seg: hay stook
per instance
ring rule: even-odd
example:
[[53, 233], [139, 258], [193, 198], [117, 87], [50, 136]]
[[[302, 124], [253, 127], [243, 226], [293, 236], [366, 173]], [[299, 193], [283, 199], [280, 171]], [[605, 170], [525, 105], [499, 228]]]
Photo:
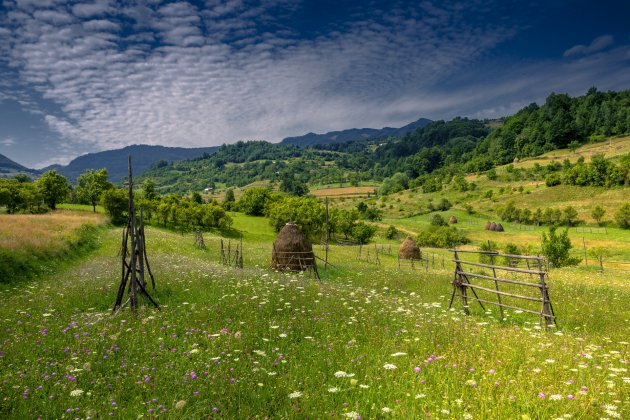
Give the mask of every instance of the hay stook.
[[313, 270], [317, 273], [316, 269], [315, 256], [313, 252], [312, 245], [295, 223], [287, 223], [279, 233], [273, 245], [272, 254], [272, 268], [282, 271], [294, 271], [296, 272], [309, 270]]
[[449, 224], [457, 224], [458, 222], [457, 218], [453, 215], [452, 215], [449, 220]]
[[416, 243], [411, 237], [407, 237], [400, 246], [398, 254], [399, 259], [406, 260], [421, 260], [421, 253], [420, 249]]

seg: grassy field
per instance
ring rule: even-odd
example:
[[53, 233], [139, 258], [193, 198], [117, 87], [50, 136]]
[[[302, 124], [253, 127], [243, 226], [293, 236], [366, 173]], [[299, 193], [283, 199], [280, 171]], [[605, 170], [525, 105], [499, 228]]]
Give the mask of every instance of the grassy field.
[[83, 211], [59, 210], [54, 212], [41, 215], [16, 215], [0, 214], [0, 284], [10, 283], [17, 279], [29, 278], [38, 273], [49, 272], [67, 260], [89, 251], [98, 245], [98, 232], [107, 221], [103, 215], [90, 213]]
[[366, 196], [366, 197], [370, 194], [374, 194], [377, 188], [373, 186], [359, 186], [357, 187], [339, 187], [323, 188], [312, 191], [311, 194], [317, 197], [325, 197], [327, 196], [331, 197], [340, 196]]
[[561, 163], [566, 159], [574, 163], [582, 156], [589, 163], [593, 155], [599, 154], [603, 154], [606, 159], [614, 159], [624, 154], [630, 153], [630, 136], [622, 136], [595, 143], [583, 145], [574, 152], [568, 149], [562, 149], [547, 153], [539, 157], [533, 158], [529, 158], [514, 164], [514, 167], [521, 168], [528, 168], [533, 167], [536, 162], [542, 165], [546, 165], [554, 161]]
[[554, 270], [550, 279], [551, 294], [559, 325], [549, 333], [538, 329], [537, 317], [509, 310], [503, 322], [494, 308], [487, 313], [472, 305], [473, 316], [464, 316], [459, 302], [449, 311], [453, 264], [431, 266], [428, 272], [397, 267], [396, 256], [382, 255], [381, 267], [356, 260], [356, 247], [332, 247], [329, 255], [334, 268], [321, 271], [321, 282], [300, 274], [284, 275], [268, 270], [274, 232], [265, 219], [234, 214], [236, 228], [244, 232], [245, 270], [227, 268], [219, 265], [218, 233], [205, 233], [206, 251], [195, 248], [194, 237], [152, 228], [147, 229], [148, 254], [158, 285], [152, 294], [162, 306], [161, 312], [145, 306], [135, 315], [127, 311], [114, 315], [110, 313], [119, 279], [119, 228], [101, 231], [101, 248], [66, 268], [14, 286], [0, 286], [0, 418], [134, 418], [145, 417], [192, 418], [209, 417], [242, 418], [389, 418], [624, 418], [630, 414], [627, 362], [629, 349], [630, 285], [625, 278], [616, 279], [577, 269]]

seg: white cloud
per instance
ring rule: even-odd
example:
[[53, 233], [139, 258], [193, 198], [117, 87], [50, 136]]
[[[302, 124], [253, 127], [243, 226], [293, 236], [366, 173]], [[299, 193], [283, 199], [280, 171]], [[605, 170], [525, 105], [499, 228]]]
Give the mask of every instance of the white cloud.
[[0, 139], [0, 144], [4, 146], [9, 147], [15, 145], [16, 143], [15, 139], [11, 137], [8, 137], [1, 140]]
[[563, 55], [565, 58], [577, 56], [584, 56], [589, 55], [602, 50], [610, 46], [614, 43], [614, 38], [610, 35], [603, 35], [596, 38], [588, 45], [576, 45], [566, 50]]
[[101, 16], [105, 14], [113, 13], [115, 11], [109, 1], [103, 0], [99, 0], [98, 2], [92, 3], [81, 3], [77, 4], [72, 7], [72, 11], [75, 16], [83, 18], [88, 18], [97, 16]]

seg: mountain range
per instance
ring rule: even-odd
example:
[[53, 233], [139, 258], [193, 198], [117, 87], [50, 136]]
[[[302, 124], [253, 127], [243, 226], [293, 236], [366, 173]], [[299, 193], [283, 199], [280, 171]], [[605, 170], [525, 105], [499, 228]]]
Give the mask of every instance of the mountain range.
[[[134, 174], [140, 175], [153, 164], [159, 161], [169, 162], [196, 158], [206, 154], [213, 154], [219, 147], [188, 148], [142, 145], [133, 145], [118, 149], [86, 154], [76, 158], [67, 165], [52, 165], [40, 170], [30, 169], [23, 166], [0, 154], [0, 176], [11, 176], [18, 173], [26, 173], [35, 177], [48, 170], [55, 170], [74, 183], [79, 175], [89, 169], [107, 168], [110, 181], [117, 183], [127, 176], [127, 156], [132, 154]], [[323, 134], [310, 133], [300, 136], [285, 138], [279, 143], [285, 145], [294, 145], [305, 148], [320, 144], [322, 145], [388, 137], [399, 137], [423, 127], [432, 121], [421, 117], [416, 121], [399, 128], [385, 127], [380, 129], [366, 128], [353, 128], [340, 131], [334, 131]]]
[[308, 147], [320, 144], [324, 145], [329, 144], [361, 140], [367, 140], [388, 137], [401, 137], [406, 134], [414, 131], [427, 125], [433, 121], [425, 118], [421, 118], [400, 128], [385, 127], [381, 129], [365, 128], [355, 128], [338, 131], [334, 131], [323, 134], [309, 133], [301, 136], [284, 138], [280, 143], [296, 145], [300, 147]]
[[5, 156], [0, 154], [0, 177], [13, 176], [22, 173], [31, 175], [35, 175], [39, 172], [37, 170], [29, 169]]
[[207, 154], [213, 154], [218, 147], [188, 148], [147, 145], [133, 145], [118, 149], [105, 151], [83, 155], [73, 160], [67, 166], [53, 165], [40, 170], [44, 172], [53, 169], [64, 176], [70, 181], [74, 183], [79, 175], [89, 169], [96, 169], [107, 168], [109, 175], [109, 180], [115, 183], [119, 182], [128, 174], [127, 162], [128, 156], [132, 155], [133, 175], [139, 175], [147, 169], [154, 163], [160, 161], [175, 161], [195, 158]]

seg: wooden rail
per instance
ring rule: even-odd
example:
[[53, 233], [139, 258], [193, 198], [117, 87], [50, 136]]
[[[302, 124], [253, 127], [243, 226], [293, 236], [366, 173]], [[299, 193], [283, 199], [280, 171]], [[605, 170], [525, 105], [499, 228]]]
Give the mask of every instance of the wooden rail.
[[[484, 303], [499, 306], [501, 314], [501, 319], [505, 319], [504, 309], [511, 309], [526, 313], [539, 315], [541, 326], [547, 327], [551, 324], [557, 322], [549, 296], [548, 289], [545, 279], [547, 274], [543, 269], [543, 261], [542, 257], [506, 254], [490, 251], [467, 251], [453, 249], [454, 259], [452, 260], [456, 265], [453, 283], [453, 290], [449, 306], [451, 309], [455, 296], [461, 298], [465, 313], [469, 314], [468, 298], [477, 301], [485, 312]], [[521, 287], [537, 288], [540, 292], [540, 297], [536, 297], [499, 290], [499, 283], [509, 284]], [[502, 302], [502, 298], [515, 299], [540, 303], [542, 308], [538, 311]], [[497, 275], [497, 271], [510, 272], [514, 274], [525, 274], [533, 276], [538, 280], [533, 282], [503, 278]], [[519, 259], [529, 261], [533, 261], [537, 269], [525, 269], [513, 267], [509, 261]], [[490, 259], [490, 264], [468, 261], [461, 259], [459, 253], [470, 255], [479, 255]], [[492, 276], [463, 269], [464, 265], [483, 268], [492, 270]], [[471, 279], [477, 279], [485, 281], [493, 281], [494, 289], [471, 283]], [[480, 298], [477, 294], [477, 290], [496, 295], [496, 301], [485, 298]], [[505, 258], [508, 265], [495, 264], [495, 258]]]

